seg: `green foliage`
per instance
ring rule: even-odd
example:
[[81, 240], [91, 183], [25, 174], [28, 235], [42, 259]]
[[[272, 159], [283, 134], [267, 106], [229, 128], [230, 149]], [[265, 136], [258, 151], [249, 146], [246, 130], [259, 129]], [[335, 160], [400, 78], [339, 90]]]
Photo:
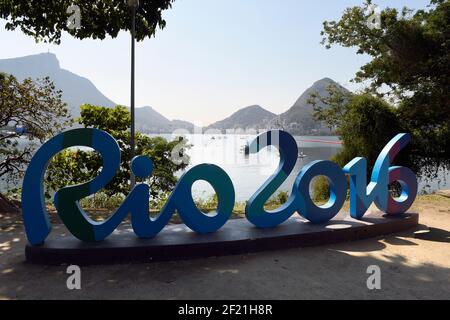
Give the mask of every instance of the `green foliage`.
[[[38, 144], [57, 133], [71, 123], [66, 104], [61, 99], [61, 92], [56, 90], [54, 84], [47, 78], [33, 81], [29, 78], [20, 83], [14, 76], [0, 73], [0, 179], [15, 183], [22, 176]], [[25, 128], [25, 134], [16, 131], [17, 125]]]
[[[400, 132], [405, 132], [401, 125], [397, 114], [398, 110], [391, 106], [381, 98], [366, 93], [349, 96], [347, 102], [343, 105], [331, 105], [327, 112], [328, 114], [332, 113], [336, 108], [339, 115], [336, 122], [336, 132], [341, 138], [343, 142], [343, 146], [340, 150], [331, 160], [343, 167], [354, 158], [357, 156], [363, 157], [367, 159], [367, 178], [369, 179], [376, 160], [380, 152], [384, 147], [394, 136]], [[420, 172], [420, 168], [412, 155], [411, 148], [407, 147], [395, 160], [396, 163], [409, 167], [416, 172]], [[313, 186], [313, 199], [320, 200], [327, 199], [329, 195], [327, 180], [323, 178], [318, 180]]]
[[280, 190], [270, 198], [268, 200], [265, 204], [265, 205], [266, 210], [273, 210], [279, 207], [284, 204], [288, 200], [289, 196], [288, 192]]
[[161, 210], [167, 202], [169, 197], [171, 193], [169, 192], [161, 192], [158, 197], [159, 198], [154, 198], [150, 199], [150, 208], [153, 210]]
[[[218, 205], [218, 199], [217, 194], [214, 193], [208, 197], [204, 198], [200, 197], [195, 199], [195, 202], [198, 208], [199, 208], [205, 212], [210, 212], [216, 210]], [[266, 210], [272, 210], [284, 204], [289, 198], [289, 194], [285, 191], [280, 191], [273, 196], [266, 202], [265, 206]], [[236, 202], [233, 211], [238, 214], [244, 214], [246, 202]]]
[[125, 200], [125, 196], [122, 194], [108, 195], [102, 192], [99, 192], [87, 198], [82, 199], [80, 202], [81, 207], [85, 209], [107, 209], [110, 211], [116, 210]]
[[370, 172], [380, 152], [389, 141], [397, 134], [404, 131], [398, 121], [396, 114], [396, 110], [382, 99], [368, 94], [353, 95], [349, 100], [346, 111], [343, 116], [342, 121], [337, 131], [343, 142], [343, 149], [333, 158], [340, 166], [344, 166], [356, 156], [361, 156], [366, 158], [368, 162], [368, 169]]
[[[335, 132], [340, 136], [343, 143], [343, 147], [332, 159], [341, 166], [344, 166], [356, 156], [360, 156], [365, 157], [368, 161], [368, 168], [371, 169], [382, 148], [398, 133], [404, 130], [399, 122], [397, 114], [398, 111], [381, 98], [372, 95], [368, 93], [360, 94], [348, 94], [344, 96], [339, 92], [333, 90], [333, 88], [328, 88], [329, 97], [325, 98], [316, 96], [311, 96], [311, 103], [315, 109], [315, 118], [321, 121], [327, 121], [329, 125], [335, 128]], [[325, 109], [316, 107], [318, 98], [329, 107]]]
[[312, 195], [311, 197], [314, 202], [321, 202], [326, 200], [329, 199], [330, 194], [329, 189], [329, 182], [326, 176], [317, 176], [312, 182]]
[[218, 205], [218, 197], [216, 193], [213, 194], [209, 196], [210, 197], [204, 198], [200, 197], [195, 199], [194, 201], [197, 207], [206, 212], [208, 212], [216, 210]]
[[7, 191], [6, 196], [9, 200], [20, 201], [21, 201], [22, 189], [23, 188], [15, 188]]
[[[181, 137], [169, 142], [161, 137], [150, 137], [136, 132], [136, 154], [149, 156], [154, 164], [154, 170], [152, 176], [145, 181], [150, 185], [151, 196], [157, 201], [173, 189], [177, 181], [176, 172], [187, 167], [189, 158], [184, 154], [189, 147]], [[130, 115], [128, 110], [120, 105], [114, 108], [105, 108], [86, 104], [81, 107], [81, 116], [78, 123], [86, 127], [94, 127], [110, 133], [117, 141], [122, 154], [121, 159], [121, 167], [114, 178], [103, 191], [106, 195], [111, 196], [118, 194], [128, 194], [130, 190], [129, 184], [130, 172], [130, 135], [128, 128], [130, 121]], [[45, 180], [48, 190], [57, 190], [66, 185], [78, 184], [92, 179], [97, 176], [102, 166], [102, 160], [99, 154], [90, 150], [70, 148], [55, 156], [48, 168]], [[187, 161], [177, 164], [171, 160], [172, 150], [182, 142], [183, 147], [179, 149], [180, 155], [184, 157]]]
[[[313, 115], [316, 120], [324, 122], [331, 131], [335, 130], [339, 127], [346, 112], [347, 105], [348, 101], [352, 94], [348, 91], [344, 91], [336, 85], [332, 84], [326, 88], [327, 94], [324, 96], [322, 96], [317, 92], [312, 93], [307, 101], [311, 106], [312, 104], [314, 111]], [[328, 106], [325, 108], [321, 106]]]
[[285, 191], [281, 191], [276, 195], [276, 199], [278, 203], [279, 205], [280, 203], [280, 205], [285, 203], [285, 201], [286, 203], [289, 197], [289, 194]]
[[[6, 30], [14, 30], [19, 27], [24, 33], [33, 37], [38, 41], [60, 43], [62, 30], [79, 39], [91, 38], [96, 39], [103, 39], [107, 36], [116, 37], [120, 31], [131, 29], [131, 13], [126, 0], [1, 0], [0, 5], [0, 18], [6, 19]], [[157, 28], [163, 29], [166, 23], [162, 16], [162, 11], [171, 8], [172, 0], [160, 0], [144, 1], [140, 0], [140, 5], [136, 12], [136, 39], [140, 41], [155, 34]], [[72, 13], [66, 10], [72, 5], [76, 5], [80, 8], [81, 24], [79, 29], [70, 29], [67, 23]]]
[[[381, 29], [371, 28], [366, 24], [371, 13], [367, 9], [372, 1], [367, 1], [363, 6], [346, 9], [340, 20], [324, 22], [323, 37], [323, 44], [328, 48], [335, 44], [347, 47], [355, 47], [358, 54], [365, 54], [371, 56], [372, 60], [363, 66], [354, 79], [357, 82], [370, 82], [369, 92], [387, 98], [396, 105], [394, 126], [400, 123], [404, 131], [413, 133], [413, 145], [410, 151], [411, 159], [415, 164], [416, 169], [421, 168], [419, 173], [428, 176], [434, 175], [439, 167], [450, 169], [450, 54], [450, 0], [432, 0], [427, 10], [413, 10], [405, 8], [399, 12], [397, 9], [387, 8], [381, 11]], [[393, 117], [387, 113], [388, 119], [379, 119], [381, 128], [385, 127]], [[384, 135], [383, 131], [372, 131], [372, 136]], [[373, 144], [373, 149], [379, 147]]]

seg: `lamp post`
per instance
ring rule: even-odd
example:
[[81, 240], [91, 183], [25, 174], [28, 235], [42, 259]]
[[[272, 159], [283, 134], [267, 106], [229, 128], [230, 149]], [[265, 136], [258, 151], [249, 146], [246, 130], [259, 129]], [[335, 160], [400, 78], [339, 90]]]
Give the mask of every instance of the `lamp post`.
[[[136, 15], [136, 11], [139, 6], [139, 0], [127, 0], [128, 7], [130, 8], [132, 17], [131, 34], [131, 93], [130, 110], [131, 116], [130, 149], [130, 161], [134, 158], [135, 154], [135, 33]], [[135, 176], [131, 171], [130, 183], [131, 189], [134, 188], [136, 181]]]

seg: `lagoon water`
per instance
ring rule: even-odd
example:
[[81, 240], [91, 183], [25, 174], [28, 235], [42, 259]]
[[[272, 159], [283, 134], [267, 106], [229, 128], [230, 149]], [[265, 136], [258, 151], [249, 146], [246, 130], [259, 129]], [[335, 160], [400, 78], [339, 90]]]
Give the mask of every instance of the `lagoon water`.
[[[242, 148], [256, 136], [254, 135], [232, 135], [190, 134], [184, 135], [192, 146], [188, 153], [191, 157], [188, 169], [195, 165], [203, 163], [213, 163], [224, 169], [230, 177], [235, 188], [236, 201], [247, 201], [256, 191], [275, 171], [279, 162], [279, 151], [274, 147], [265, 148], [257, 154], [245, 155]], [[295, 179], [303, 166], [314, 160], [324, 160], [329, 159], [339, 151], [341, 145], [336, 143], [340, 138], [333, 136], [295, 136], [299, 150], [306, 156], [298, 159], [295, 167], [287, 179], [279, 189], [290, 192]], [[436, 180], [419, 182], [419, 192], [430, 192], [440, 189], [450, 189], [450, 172], [445, 173], [441, 171]], [[194, 198], [207, 198], [214, 194], [212, 187], [206, 181], [197, 181], [192, 188]], [[4, 192], [8, 189], [16, 188], [18, 185], [7, 185], [4, 181], [0, 181], [0, 192]], [[168, 139], [174, 139], [177, 135], [166, 134], [162, 136]], [[321, 140], [333, 142], [331, 143], [317, 142]], [[179, 177], [182, 172], [176, 173]], [[25, 139], [22, 143], [26, 143]]]
[[[262, 150], [257, 154], [245, 155], [243, 149], [247, 142], [252, 140], [257, 136], [251, 135], [223, 135], [195, 134], [193, 135], [184, 135], [192, 146], [188, 153], [191, 159], [189, 168], [195, 165], [203, 163], [210, 163], [215, 164], [224, 169], [231, 179], [235, 188], [236, 201], [247, 201], [255, 192], [275, 171], [279, 163], [279, 153], [276, 147], [268, 147]], [[312, 161], [320, 159], [328, 159], [338, 152], [340, 146], [338, 137], [319, 137], [295, 136], [300, 152], [304, 153], [304, 157], [298, 159], [295, 167], [287, 179], [279, 189], [290, 192], [296, 177], [304, 165]], [[197, 181], [192, 188], [194, 198], [201, 198], [205, 199], [212, 195], [214, 191], [210, 185], [204, 181]], [[332, 143], [310, 142], [304, 140], [324, 140], [329, 141]], [[174, 138], [167, 134], [166, 138]]]
[[[218, 165], [227, 172], [231, 179], [235, 189], [236, 201], [247, 201], [256, 191], [275, 171], [279, 163], [279, 153], [275, 147], [269, 147], [262, 150], [257, 154], [245, 155], [242, 149], [246, 144], [254, 139], [256, 135], [229, 135], [192, 134], [184, 135], [192, 146], [188, 153], [191, 158], [189, 168], [195, 165], [203, 163], [210, 163]], [[287, 179], [279, 189], [290, 193], [296, 177], [301, 170], [303, 166], [314, 160], [328, 160], [338, 152], [341, 147], [337, 136], [295, 136], [300, 152], [306, 156], [298, 159], [295, 167]], [[442, 172], [438, 173], [438, 178], [431, 181], [419, 181], [419, 192], [432, 192], [438, 189], [450, 188], [450, 172]], [[194, 198], [206, 199], [215, 193], [213, 189], [206, 181], [197, 181], [192, 188]], [[173, 139], [177, 135], [162, 135], [168, 139]], [[322, 140], [331, 143], [318, 142]]]

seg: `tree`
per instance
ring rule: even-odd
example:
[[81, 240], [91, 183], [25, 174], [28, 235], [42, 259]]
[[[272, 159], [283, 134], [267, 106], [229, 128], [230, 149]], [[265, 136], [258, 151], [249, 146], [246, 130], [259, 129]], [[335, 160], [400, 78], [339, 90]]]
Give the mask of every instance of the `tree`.
[[[126, 0], [48, 0], [44, 1], [38, 0], [1, 0], [0, 5], [0, 18], [7, 20], [6, 30], [14, 30], [19, 27], [24, 33], [33, 37], [38, 41], [42, 40], [48, 42], [60, 43], [62, 30], [79, 39], [91, 38], [98, 39], [103, 39], [108, 35], [115, 38], [121, 30], [129, 30], [131, 26], [131, 17]], [[140, 0], [140, 5], [136, 12], [136, 39], [140, 41], [155, 34], [157, 28], [163, 29], [166, 23], [162, 16], [162, 11], [171, 8], [172, 0], [158, 0], [144, 1]], [[79, 7], [81, 20], [80, 28], [71, 28], [68, 23], [69, 19], [74, 12], [68, 9], [75, 5]]]
[[[370, 175], [374, 164], [380, 152], [387, 143], [396, 135], [404, 130], [398, 120], [395, 109], [382, 99], [368, 94], [353, 95], [349, 100], [345, 114], [344, 112], [343, 120], [337, 131], [343, 142], [344, 146], [340, 152], [334, 158], [339, 165], [343, 166], [353, 159], [357, 155], [367, 158], [368, 164], [368, 174]], [[406, 166], [404, 153], [401, 153], [396, 160]]]
[[317, 92], [313, 92], [306, 102], [313, 107], [314, 112], [313, 117], [317, 120], [324, 122], [331, 131], [337, 131], [342, 124], [343, 119], [347, 111], [347, 104], [349, 100], [353, 95], [351, 92], [343, 90], [335, 84], [331, 84], [326, 88], [327, 94], [322, 96]]
[[[23, 176], [26, 166], [31, 159], [37, 145], [64, 128], [71, 123], [66, 104], [61, 101], [61, 91], [56, 91], [52, 82], [47, 78], [33, 81], [29, 78], [20, 83], [14, 76], [0, 73], [0, 182], [15, 183]], [[18, 204], [11, 201], [4, 196], [0, 194], [0, 211], [18, 212]]]
[[29, 78], [20, 83], [14, 76], [0, 73], [0, 179], [10, 182], [14, 182], [23, 175], [26, 166], [30, 160], [37, 143], [41, 143], [70, 124], [70, 117], [67, 110], [67, 106], [61, 99], [61, 92], [56, 90], [54, 84], [47, 78], [33, 81]]
[[[343, 167], [358, 155], [367, 159], [367, 179], [369, 180], [376, 160], [380, 152], [389, 141], [397, 134], [405, 131], [402, 125], [399, 121], [398, 110], [383, 99], [368, 93], [358, 94], [349, 94], [344, 96], [339, 92], [329, 88], [329, 96], [326, 97], [314, 96], [310, 99], [316, 111], [315, 115], [318, 120], [326, 121], [329, 126], [335, 128], [335, 132], [340, 136], [343, 142], [343, 146], [339, 151], [331, 160]], [[417, 173], [419, 170], [418, 163], [413, 160], [410, 145], [405, 150], [401, 152], [395, 160], [395, 164], [400, 164], [408, 167]], [[329, 191], [327, 179], [321, 178], [315, 182], [313, 190], [313, 195], [316, 200], [328, 199]], [[328, 108], [323, 109], [316, 107], [318, 98], [324, 103], [328, 103]], [[391, 188], [395, 193], [399, 190], [398, 184], [392, 184]]]
[[[381, 98], [368, 93], [356, 94], [346, 93], [336, 89], [334, 86], [327, 87], [328, 95], [324, 97], [312, 93], [309, 103], [313, 106], [315, 111], [314, 115], [317, 120], [325, 122], [329, 127], [334, 129], [336, 134], [340, 136], [343, 142], [343, 147], [332, 159], [341, 166], [344, 166], [356, 156], [360, 156], [365, 157], [368, 161], [369, 174], [382, 148], [398, 133], [404, 131], [397, 115], [398, 110]], [[403, 162], [408, 158], [398, 156]], [[327, 105], [326, 108], [319, 107], [319, 100], [321, 105]]]
[[[439, 167], [450, 168], [450, 27], [450, 0], [432, 0], [428, 9], [416, 10], [405, 8], [400, 12], [396, 9], [388, 8], [380, 12], [381, 28], [372, 28], [367, 22], [372, 13], [369, 9], [372, 4], [369, 0], [363, 5], [346, 9], [339, 21], [326, 21], [322, 32], [324, 45], [328, 48], [335, 44], [347, 47], [357, 47], [357, 54], [365, 54], [373, 57], [370, 62], [361, 67], [354, 80], [358, 82], [368, 81], [370, 85], [366, 91], [391, 100], [395, 105], [396, 122], [400, 123], [402, 128], [413, 135], [413, 146], [410, 150], [412, 159], [421, 171], [417, 173], [433, 176]], [[374, 135], [384, 134], [379, 131], [373, 131]]]
[[[180, 137], [170, 142], [161, 137], [150, 137], [136, 132], [136, 154], [149, 156], [154, 164], [154, 170], [152, 175], [146, 182], [150, 185], [151, 195], [155, 201], [173, 189], [177, 181], [176, 172], [185, 169], [189, 163], [189, 159], [185, 153], [189, 147], [184, 139]], [[110, 133], [118, 142], [121, 152], [121, 166], [115, 177], [106, 187], [103, 191], [109, 196], [119, 193], [126, 195], [130, 190], [129, 180], [130, 176], [130, 134], [128, 128], [130, 121], [130, 112], [124, 107], [106, 108], [87, 104], [81, 106], [81, 116], [78, 122], [85, 127], [93, 127]], [[55, 191], [65, 186], [82, 183], [92, 179], [98, 174], [102, 166], [102, 159], [98, 153], [82, 149], [68, 149], [55, 156], [47, 170], [45, 182], [48, 191]], [[172, 159], [172, 150], [177, 150], [180, 156], [186, 160], [181, 163], [175, 163]], [[178, 145], [179, 149], [175, 149]]]

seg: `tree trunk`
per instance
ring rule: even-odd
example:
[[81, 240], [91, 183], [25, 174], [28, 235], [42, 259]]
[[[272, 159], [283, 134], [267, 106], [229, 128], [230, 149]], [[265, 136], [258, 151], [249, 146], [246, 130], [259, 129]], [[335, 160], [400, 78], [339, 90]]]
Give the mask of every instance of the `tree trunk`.
[[0, 212], [7, 213], [19, 213], [20, 211], [20, 204], [16, 201], [11, 201], [1, 194], [0, 195]]

